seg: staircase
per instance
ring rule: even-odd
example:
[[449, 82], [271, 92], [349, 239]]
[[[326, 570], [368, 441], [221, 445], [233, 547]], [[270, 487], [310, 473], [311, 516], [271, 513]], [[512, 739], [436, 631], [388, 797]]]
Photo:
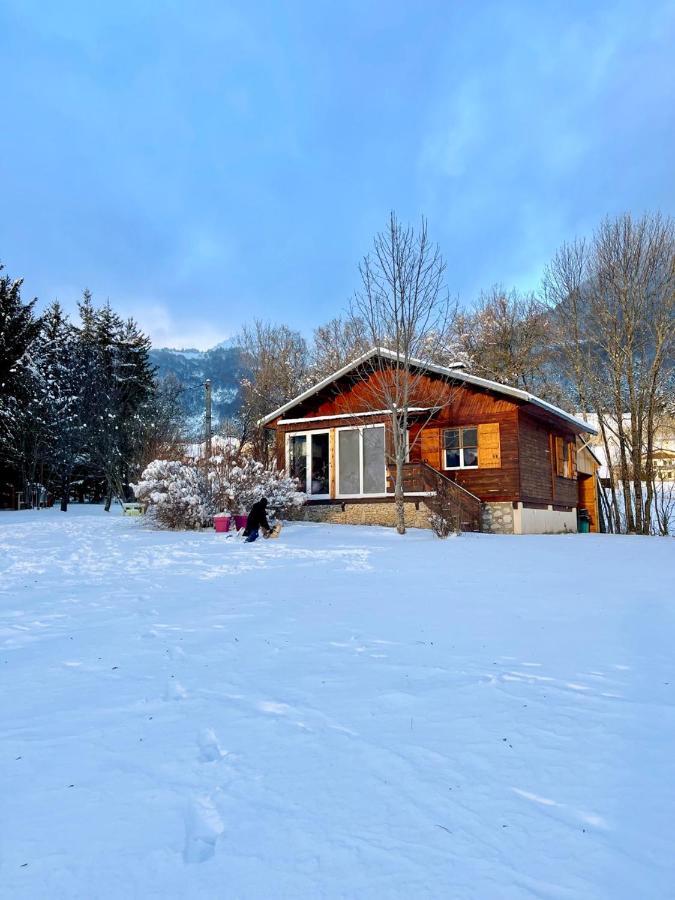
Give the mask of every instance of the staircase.
[[[464, 531], [481, 531], [481, 499], [423, 461], [404, 463], [403, 481], [404, 493], [408, 495], [424, 495], [424, 501], [434, 513], [452, 518], [455, 528]], [[393, 476], [390, 476], [390, 491], [394, 489]]]

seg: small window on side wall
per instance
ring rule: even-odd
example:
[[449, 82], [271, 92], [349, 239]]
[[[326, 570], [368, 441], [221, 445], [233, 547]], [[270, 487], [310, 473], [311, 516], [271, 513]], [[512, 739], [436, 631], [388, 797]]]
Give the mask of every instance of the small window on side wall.
[[444, 469], [474, 468], [478, 467], [478, 431], [476, 427], [446, 429], [444, 433]]

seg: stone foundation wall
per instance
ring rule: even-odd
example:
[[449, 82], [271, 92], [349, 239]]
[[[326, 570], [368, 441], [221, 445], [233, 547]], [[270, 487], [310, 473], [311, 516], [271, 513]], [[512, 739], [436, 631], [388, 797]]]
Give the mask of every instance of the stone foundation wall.
[[[565, 512], [553, 510], [524, 509], [520, 503], [515, 511], [511, 502], [483, 502], [481, 513], [481, 530], [486, 533], [499, 534], [554, 533], [576, 531], [576, 511]], [[312, 505], [307, 505], [289, 514], [289, 518], [302, 521], [338, 524], [396, 526], [395, 504], [390, 502], [354, 503], [347, 500], [343, 503]], [[405, 502], [406, 523], [407, 527], [430, 528], [429, 521], [430, 510], [424, 501]]]
[[481, 519], [481, 528], [484, 532], [496, 534], [514, 534], [514, 512], [512, 502], [485, 502], [482, 504]]
[[[396, 522], [396, 514], [394, 502], [352, 503], [344, 500], [344, 511], [342, 504], [306, 505], [288, 516], [299, 521], [319, 522], [337, 524], [366, 525], [395, 526]], [[411, 502], [405, 502], [405, 519], [407, 527], [430, 528], [428, 519], [430, 511], [424, 502], [420, 500], [418, 504]]]

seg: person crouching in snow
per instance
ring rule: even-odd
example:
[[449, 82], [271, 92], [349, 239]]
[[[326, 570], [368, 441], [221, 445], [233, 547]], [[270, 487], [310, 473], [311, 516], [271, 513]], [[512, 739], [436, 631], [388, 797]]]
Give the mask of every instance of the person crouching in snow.
[[268, 503], [267, 498], [263, 497], [257, 502], [253, 504], [247, 518], [247, 524], [243, 534], [247, 542], [253, 542], [258, 539], [260, 530], [262, 530], [264, 538], [277, 537], [281, 529], [279, 522], [272, 528], [268, 521], [266, 512]]

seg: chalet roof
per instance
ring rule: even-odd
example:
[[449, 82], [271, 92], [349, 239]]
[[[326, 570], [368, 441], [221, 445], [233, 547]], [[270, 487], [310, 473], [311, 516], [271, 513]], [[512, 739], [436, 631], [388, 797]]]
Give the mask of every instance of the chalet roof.
[[[459, 381], [510, 397], [524, 403], [530, 403], [553, 415], [566, 421], [582, 431], [592, 434], [597, 434], [597, 430], [586, 422], [573, 416], [560, 408], [524, 390], [512, 387], [467, 373], [458, 366], [442, 366], [416, 359], [411, 359], [410, 364], [417, 368], [436, 373], [454, 381]], [[382, 347], [374, 347], [368, 351], [289, 401], [260, 420], [260, 425], [266, 425], [295, 406], [355, 369], [377, 356], [394, 361], [399, 358], [396, 352]]]

